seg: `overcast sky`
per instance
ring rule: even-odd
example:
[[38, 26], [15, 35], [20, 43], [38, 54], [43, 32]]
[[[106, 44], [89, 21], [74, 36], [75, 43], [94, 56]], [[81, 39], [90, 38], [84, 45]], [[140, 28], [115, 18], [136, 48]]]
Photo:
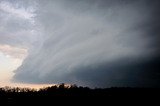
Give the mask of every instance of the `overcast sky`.
[[[159, 53], [160, 47], [159, 43], [160, 41], [160, 4], [159, 0], [115, 0], [117, 1], [109, 0], [0, 0], [0, 53], [1, 53], [8, 58], [12, 58], [12, 60], [18, 60], [17, 66], [9, 72], [14, 72], [13, 76], [10, 77], [12, 83], [19, 82], [19, 83], [36, 84], [45, 84], [68, 83], [92, 87], [130, 86], [131, 87], [160, 87], [160, 51]], [[0, 66], [0, 71], [3, 72], [2, 66]], [[3, 64], [5, 59], [0, 59]]]

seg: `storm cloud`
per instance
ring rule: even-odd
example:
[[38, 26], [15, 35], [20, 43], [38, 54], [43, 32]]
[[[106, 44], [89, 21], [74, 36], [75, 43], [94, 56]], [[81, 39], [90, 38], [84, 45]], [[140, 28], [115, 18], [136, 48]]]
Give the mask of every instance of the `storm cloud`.
[[[26, 83], [69, 83], [93, 87], [129, 86], [148, 87], [159, 87], [160, 76], [159, 67], [160, 60], [159, 56], [160, 24], [159, 20], [160, 18], [160, 2], [157, 0], [118, 0], [116, 1], [110, 0], [42, 0], [37, 0], [35, 5], [36, 9], [34, 12], [35, 15], [28, 13], [29, 17], [33, 17], [33, 20], [29, 18], [24, 19], [30, 21], [27, 33], [35, 31], [34, 37], [29, 38], [29, 41], [23, 40], [23, 36], [21, 41], [25, 42], [28, 51], [28, 55], [21, 66], [16, 70], [13, 79], [15, 81]], [[27, 28], [19, 26], [18, 30]], [[0, 42], [7, 43], [2, 40], [1, 39]], [[16, 14], [20, 14], [18, 11]]]

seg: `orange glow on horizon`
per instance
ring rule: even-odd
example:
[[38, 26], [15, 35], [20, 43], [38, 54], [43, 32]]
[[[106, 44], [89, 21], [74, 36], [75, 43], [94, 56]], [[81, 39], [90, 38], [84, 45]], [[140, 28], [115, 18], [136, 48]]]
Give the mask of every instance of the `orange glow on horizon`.
[[38, 89], [42, 88], [56, 85], [57, 84], [29, 84], [15, 83], [9, 83], [5, 85], [3, 84], [4, 85], [0, 85], [0, 87], [4, 87], [8, 86], [11, 87], [15, 87], [28, 88]]

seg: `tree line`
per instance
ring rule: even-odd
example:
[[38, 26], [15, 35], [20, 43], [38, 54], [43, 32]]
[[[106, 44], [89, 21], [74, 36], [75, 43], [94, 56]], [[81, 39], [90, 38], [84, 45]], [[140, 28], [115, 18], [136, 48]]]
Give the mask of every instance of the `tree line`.
[[92, 89], [88, 87], [84, 87], [75, 85], [67, 85], [63, 83], [62, 84], [45, 87], [39, 89], [29, 88], [11, 87], [8, 86], [0, 88], [0, 103], [2, 103], [2, 101], [8, 103], [8, 102], [12, 103], [16, 103], [20, 101], [25, 103], [38, 102], [54, 102], [52, 101], [57, 102], [58, 98], [60, 100], [66, 100], [70, 101], [77, 98], [82, 98], [77, 100], [88, 100], [88, 98], [92, 98], [92, 100], [96, 99], [97, 100], [101, 98], [104, 98], [108, 100], [112, 98], [140, 98], [151, 97], [155, 97], [160, 95], [160, 89], [158, 88], [138, 88], [124, 87], [120, 87], [102, 88], [96, 88]]

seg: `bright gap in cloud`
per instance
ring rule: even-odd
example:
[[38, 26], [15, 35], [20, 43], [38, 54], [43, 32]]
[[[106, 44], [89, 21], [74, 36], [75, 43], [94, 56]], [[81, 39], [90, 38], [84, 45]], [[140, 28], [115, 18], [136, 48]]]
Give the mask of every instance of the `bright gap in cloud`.
[[25, 49], [14, 47], [13, 47], [9, 45], [0, 45], [0, 79], [1, 83], [0, 81], [0, 86], [4, 86], [12, 84], [11, 83], [10, 81], [13, 75], [14, 75], [13, 71], [15, 70], [20, 66], [27, 55], [27, 50]]
[[12, 57], [16, 59], [24, 59], [27, 55], [27, 50], [25, 49], [20, 48], [16, 47], [14, 47], [7, 45], [0, 45], [0, 51], [3, 53], [5, 53], [3, 54], [7, 56], [5, 57]]
[[8, 83], [10, 83], [10, 80], [13, 75], [13, 70], [17, 69], [17, 67], [19, 67], [22, 63], [23, 60], [21, 59], [17, 59], [10, 57], [9, 57], [5, 55], [1, 52], [0, 53], [0, 79], [1, 83], [0, 81], [0, 86], [5, 85]]

